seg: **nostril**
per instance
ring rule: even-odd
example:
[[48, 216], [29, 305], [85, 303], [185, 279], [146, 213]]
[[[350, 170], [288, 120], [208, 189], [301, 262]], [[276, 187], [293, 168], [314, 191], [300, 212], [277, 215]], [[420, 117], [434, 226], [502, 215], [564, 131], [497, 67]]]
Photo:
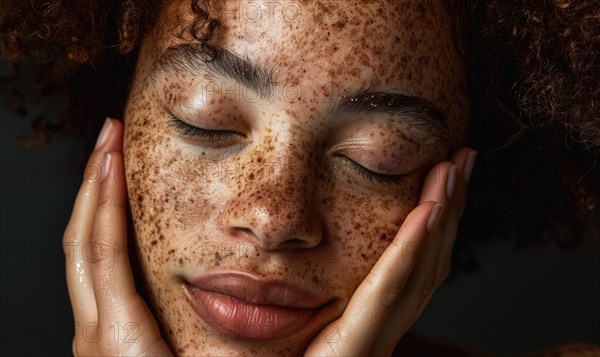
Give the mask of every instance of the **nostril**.
[[239, 238], [246, 238], [250, 237], [254, 235], [252, 230], [248, 228], [242, 227], [232, 227], [234, 228], [229, 228], [230, 233]]
[[307, 246], [308, 242], [307, 241], [302, 239], [293, 238], [287, 240], [281, 244], [282, 248], [302, 248], [306, 246]]
[[239, 230], [245, 233], [250, 234], [252, 233], [252, 230], [250, 228], [240, 227]]

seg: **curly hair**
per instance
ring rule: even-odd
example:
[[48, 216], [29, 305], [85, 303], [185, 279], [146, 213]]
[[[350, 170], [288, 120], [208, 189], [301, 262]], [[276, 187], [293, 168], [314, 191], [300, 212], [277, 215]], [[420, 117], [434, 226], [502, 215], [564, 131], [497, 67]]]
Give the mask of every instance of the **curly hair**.
[[[563, 248], [575, 247], [588, 231], [594, 233], [599, 225], [598, 204], [600, 185], [599, 171], [595, 166], [600, 144], [600, 0], [452, 0], [444, 3], [454, 24], [456, 42], [469, 73], [473, 118], [467, 143], [480, 151], [479, 162], [470, 188], [471, 194], [460, 228], [453, 259], [453, 268], [475, 269], [478, 264], [469, 247], [470, 242], [517, 234], [519, 246], [553, 241]], [[18, 75], [20, 59], [31, 57], [39, 59], [47, 76], [38, 80], [44, 92], [65, 92], [71, 100], [70, 110], [60, 123], [55, 125], [41, 117], [34, 122], [34, 132], [43, 138], [34, 144], [26, 140], [25, 145], [43, 146], [54, 134], [77, 134], [88, 121], [110, 115], [120, 118], [141, 40], [154, 23], [163, 1], [124, 0], [110, 5], [92, 0], [69, 2], [58, 0], [4, 1], [0, 7], [0, 52], [13, 63]], [[210, 0], [192, 0], [189, 5], [196, 18], [188, 29], [193, 39], [210, 49], [210, 42], [220, 23], [210, 16]]]
[[[511, 2], [510, 7], [501, 1], [491, 1], [486, 7], [485, 24], [482, 35], [488, 44], [500, 44], [485, 49], [495, 68], [492, 72], [496, 83], [502, 82], [505, 91], [515, 84], [499, 78], [511, 67], [510, 71], [517, 73], [519, 80], [514, 88], [518, 108], [525, 114], [523, 124], [530, 128], [552, 127], [555, 123], [563, 127], [569, 138], [597, 154], [600, 144], [600, 1], [557, 0], [553, 1], [541, 1], [521, 0]], [[555, 131], [553, 140], [563, 140], [563, 131]]]

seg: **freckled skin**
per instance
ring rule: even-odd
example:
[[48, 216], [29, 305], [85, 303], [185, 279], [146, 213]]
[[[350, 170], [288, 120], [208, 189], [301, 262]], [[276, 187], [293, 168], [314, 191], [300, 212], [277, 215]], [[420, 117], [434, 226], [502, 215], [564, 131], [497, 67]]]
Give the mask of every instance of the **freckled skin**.
[[[448, 21], [439, 2], [384, 0], [367, 2], [357, 1], [294, 2], [301, 15], [291, 22], [280, 14], [250, 22], [242, 15], [233, 20], [235, 1], [216, 6], [213, 16], [223, 21], [214, 44], [273, 67], [277, 83], [272, 101], [233, 99], [214, 93], [201, 106], [189, 106], [209, 78], [202, 74], [176, 73], [152, 79], [148, 76], [155, 60], [167, 47], [183, 41], [175, 35], [191, 20], [188, 1], [170, 2], [162, 12], [157, 25], [145, 39], [125, 115], [125, 152], [127, 187], [135, 233], [136, 246], [148, 291], [165, 339], [177, 355], [300, 355], [318, 331], [342, 314], [352, 294], [396, 234], [407, 214], [417, 205], [424, 175], [435, 163], [443, 160], [464, 138], [468, 115], [461, 62], [452, 44]], [[324, 293], [335, 300], [334, 308], [312, 325], [290, 337], [275, 341], [245, 341], [217, 333], [194, 313], [181, 291], [179, 278], [213, 270], [238, 270], [265, 277], [282, 278]], [[446, 141], [432, 140], [424, 131], [392, 118], [327, 118], [328, 102], [363, 88], [392, 91], [425, 98], [447, 113], [450, 132]], [[167, 124], [168, 113], [180, 110], [193, 107], [191, 118], [200, 127], [241, 132], [246, 138], [226, 139], [223, 147], [184, 138]], [[372, 182], [357, 174], [343, 157], [348, 157], [373, 171], [392, 175], [407, 174], [401, 185]]]

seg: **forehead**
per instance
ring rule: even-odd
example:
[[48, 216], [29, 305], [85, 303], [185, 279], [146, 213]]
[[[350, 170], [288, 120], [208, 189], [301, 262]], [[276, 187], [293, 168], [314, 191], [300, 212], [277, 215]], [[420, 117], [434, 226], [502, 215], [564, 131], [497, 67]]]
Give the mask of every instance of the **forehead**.
[[438, 2], [415, 0], [371, 1], [334, 0], [330, 1], [225, 1], [214, 7], [214, 14], [221, 22], [217, 40], [220, 45], [245, 55], [260, 54], [263, 60], [281, 68], [319, 68], [319, 77], [338, 78], [343, 76], [368, 78], [403, 79], [410, 77], [421, 77], [428, 67], [434, 68], [441, 57], [435, 55], [451, 51], [451, 39], [447, 17]]
[[[317, 1], [295, 0], [271, 0], [267, 1], [233, 0], [212, 1], [210, 16], [219, 20], [220, 24], [212, 42], [218, 46], [253, 57], [251, 51], [270, 61], [285, 65], [296, 59], [295, 65], [302, 65], [302, 60], [307, 61], [334, 58], [367, 65], [386, 63], [386, 69], [400, 64], [405, 67], [412, 64], [426, 65], [427, 54], [451, 50], [451, 41], [450, 21], [440, 0], [342, 0]], [[185, 33], [184, 28], [193, 23], [197, 15], [191, 12], [190, 0], [181, 0], [168, 3], [162, 17], [162, 22], [158, 28], [166, 29], [165, 22], [180, 28], [170, 34]], [[165, 42], [170, 42], [168, 36]]]
[[[348, 91], [364, 88], [391, 90], [424, 98], [441, 108], [449, 117], [464, 116], [467, 101], [462, 60], [456, 50], [450, 19], [441, 0], [388, 0], [356, 1], [352, 0], [308, 1], [293, 0], [287, 1], [242, 1], [227, 0], [212, 3], [210, 17], [219, 20], [220, 24], [211, 43], [274, 69], [276, 84], [309, 88], [328, 88], [343, 95]], [[187, 0], [168, 3], [158, 27], [161, 38], [156, 44], [158, 53], [179, 42], [193, 41], [174, 35], [185, 31], [196, 17]]]

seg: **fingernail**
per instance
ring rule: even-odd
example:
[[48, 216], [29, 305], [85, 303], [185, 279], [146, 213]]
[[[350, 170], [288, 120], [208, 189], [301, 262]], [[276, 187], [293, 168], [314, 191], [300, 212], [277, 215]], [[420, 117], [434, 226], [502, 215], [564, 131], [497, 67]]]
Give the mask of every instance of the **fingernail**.
[[105, 152], [104, 155], [104, 161], [102, 171], [102, 179], [104, 179], [108, 174], [111, 167], [112, 155], [110, 152]]
[[106, 118], [96, 143], [95, 149], [97, 149], [103, 146], [106, 142], [110, 136], [113, 126], [112, 121], [110, 118]]
[[427, 233], [431, 233], [433, 227], [438, 217], [441, 210], [441, 205], [440, 203], [436, 203], [436, 204], [432, 209], [429, 216], [427, 223]]
[[477, 151], [471, 151], [467, 156], [467, 158], [464, 169], [464, 177], [467, 184], [468, 184], [475, 164], [477, 155]]
[[453, 195], [456, 183], [456, 179], [457, 171], [458, 166], [453, 164], [449, 171], [447, 179], [447, 193], [448, 199], [451, 199]]

